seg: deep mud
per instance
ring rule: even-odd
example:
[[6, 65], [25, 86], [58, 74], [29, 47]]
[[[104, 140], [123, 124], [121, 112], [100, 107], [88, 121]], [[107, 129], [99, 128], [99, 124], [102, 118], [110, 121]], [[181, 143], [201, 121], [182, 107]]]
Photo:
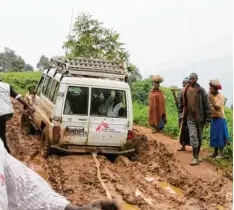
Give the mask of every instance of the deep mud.
[[[231, 209], [232, 203], [232, 196], [223, 186], [229, 181], [225, 178], [215, 178], [211, 180], [207, 178], [200, 178], [190, 173], [178, 162], [172, 159], [173, 154], [167, 149], [165, 145], [154, 139], [149, 141], [139, 130], [135, 130], [134, 140], [138, 151], [137, 158], [131, 161], [126, 157], [120, 156], [113, 162], [109, 161], [105, 156], [98, 156], [102, 178], [106, 185], [112, 197], [120, 200], [123, 204], [123, 210], [140, 209], [144, 210], [157, 209], [163, 210], [170, 209], [190, 209], [194, 210]], [[21, 110], [19, 105], [15, 105], [15, 116], [8, 122], [7, 136], [12, 153], [16, 157], [37, 172], [49, 182], [53, 189], [62, 194], [74, 204], [81, 205], [85, 204], [94, 199], [106, 197], [106, 193], [97, 177], [97, 169], [92, 155], [52, 155], [46, 161], [39, 156], [40, 136], [24, 136], [21, 131], [20, 124], [20, 120]]]

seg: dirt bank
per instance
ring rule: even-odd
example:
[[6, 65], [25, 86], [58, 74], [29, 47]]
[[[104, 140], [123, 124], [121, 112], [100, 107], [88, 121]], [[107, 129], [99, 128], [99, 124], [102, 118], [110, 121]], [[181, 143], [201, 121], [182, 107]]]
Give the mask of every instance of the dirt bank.
[[[122, 156], [117, 158], [114, 163], [109, 161], [106, 157], [98, 156], [102, 178], [112, 196], [124, 203], [123, 209], [140, 209], [144, 210], [157, 209], [192, 209], [196, 210], [203, 209], [231, 209], [232, 197], [232, 193], [229, 189], [231, 184], [226, 178], [222, 178], [211, 166], [209, 170], [210, 175], [205, 177], [194, 174], [193, 169], [191, 171], [178, 161], [172, 160], [172, 152], [167, 144], [155, 139], [155, 136], [151, 136], [148, 130], [141, 130], [144, 128], [135, 127], [134, 133], [135, 135], [134, 140], [138, 142], [137, 146], [138, 154], [136, 160], [131, 161], [127, 158]], [[45, 178], [56, 191], [62, 194], [74, 204], [82, 205], [96, 198], [106, 197], [106, 193], [97, 177], [97, 172], [95, 163], [91, 155], [71, 155], [67, 156], [55, 155], [50, 156], [47, 160], [41, 158], [38, 151], [40, 143], [39, 136], [24, 136], [21, 131], [20, 124], [20, 106], [16, 105], [14, 118], [8, 124], [7, 136], [9, 144], [14, 156], [26, 164]], [[199, 166], [198, 170], [203, 169]]]

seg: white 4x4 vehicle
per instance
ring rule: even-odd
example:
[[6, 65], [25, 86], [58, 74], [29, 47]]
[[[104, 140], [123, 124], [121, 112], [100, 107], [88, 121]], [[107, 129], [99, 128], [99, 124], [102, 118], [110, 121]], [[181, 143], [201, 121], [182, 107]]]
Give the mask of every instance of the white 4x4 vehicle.
[[35, 108], [35, 113], [25, 112], [22, 116], [22, 124], [23, 128], [38, 130], [41, 132], [41, 154], [45, 157], [49, 155], [51, 147], [64, 151], [71, 152], [94, 152], [106, 154], [122, 154], [132, 152], [135, 150], [124, 147], [132, 141], [133, 113], [130, 88], [127, 82], [127, 72], [124, 65], [112, 62], [92, 59], [77, 58], [67, 59], [52, 58], [50, 68], [44, 71], [38, 84], [34, 92], [25, 97]]

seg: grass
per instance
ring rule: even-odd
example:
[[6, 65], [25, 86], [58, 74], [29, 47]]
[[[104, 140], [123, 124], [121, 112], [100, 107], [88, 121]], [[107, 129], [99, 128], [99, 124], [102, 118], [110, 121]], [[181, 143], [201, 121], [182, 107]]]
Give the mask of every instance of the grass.
[[22, 94], [25, 94], [27, 91], [28, 87], [33, 86], [31, 85], [36, 85], [41, 76], [41, 72], [33, 72], [29, 71], [31, 72], [14, 72], [4, 73], [0, 73], [0, 77], [3, 78], [3, 82], [9, 83], [9, 84], [13, 86], [16, 91]]

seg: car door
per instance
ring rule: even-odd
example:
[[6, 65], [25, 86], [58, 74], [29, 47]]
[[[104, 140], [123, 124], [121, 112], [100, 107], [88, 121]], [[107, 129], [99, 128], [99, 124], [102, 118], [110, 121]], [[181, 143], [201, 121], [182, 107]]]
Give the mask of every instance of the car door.
[[91, 93], [92, 95], [91, 108], [90, 119], [89, 138], [88, 145], [97, 146], [115, 146], [119, 147], [123, 146], [126, 142], [127, 137], [128, 133], [128, 128], [129, 124], [127, 111], [126, 92], [125, 90], [114, 89], [104, 88], [98, 88], [92, 87]]
[[89, 119], [89, 106], [90, 102], [89, 98], [90, 92], [90, 88], [87, 86], [82, 86], [68, 85], [66, 91], [65, 99], [63, 109], [62, 120], [61, 127], [63, 131], [63, 136], [60, 141], [63, 145], [64, 144], [87, 145], [88, 141]]

